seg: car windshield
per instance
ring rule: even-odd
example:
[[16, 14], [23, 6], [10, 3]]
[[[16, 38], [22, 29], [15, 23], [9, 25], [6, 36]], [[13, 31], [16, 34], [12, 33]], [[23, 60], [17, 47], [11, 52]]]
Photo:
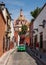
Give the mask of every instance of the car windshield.
[[26, 46], [24, 44], [20, 44], [19, 47], [24, 46]]

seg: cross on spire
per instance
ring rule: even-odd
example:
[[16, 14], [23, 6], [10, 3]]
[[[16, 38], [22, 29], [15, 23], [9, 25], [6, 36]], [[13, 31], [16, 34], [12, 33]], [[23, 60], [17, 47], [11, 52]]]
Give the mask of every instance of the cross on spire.
[[23, 16], [23, 11], [24, 10], [20, 9], [20, 16]]

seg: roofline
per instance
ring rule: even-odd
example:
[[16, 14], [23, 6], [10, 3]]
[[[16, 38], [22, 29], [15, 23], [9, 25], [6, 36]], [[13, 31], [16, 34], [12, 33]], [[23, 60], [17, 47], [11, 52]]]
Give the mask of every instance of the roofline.
[[11, 18], [10, 14], [7, 8], [6, 9], [6, 10], [11, 20]]
[[34, 20], [35, 21], [39, 15], [46, 5], [46, 2], [41, 9], [40, 13], [38, 15]]
[[43, 10], [43, 9], [46, 5], [46, 3], [45, 3], [42, 8], [41, 11]]

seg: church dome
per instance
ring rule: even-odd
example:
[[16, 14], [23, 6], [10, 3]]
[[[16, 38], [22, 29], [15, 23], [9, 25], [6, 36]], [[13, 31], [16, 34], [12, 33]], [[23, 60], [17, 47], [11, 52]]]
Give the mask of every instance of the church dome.
[[19, 16], [17, 20], [21, 20], [19, 21], [24, 20], [25, 20], [25, 17], [21, 16]]

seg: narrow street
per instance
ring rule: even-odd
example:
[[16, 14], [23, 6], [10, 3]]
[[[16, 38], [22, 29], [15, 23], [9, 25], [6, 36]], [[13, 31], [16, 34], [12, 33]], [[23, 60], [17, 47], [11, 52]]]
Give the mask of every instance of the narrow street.
[[0, 0], [0, 65], [46, 65], [46, 0], [39, 0], [41, 1], [37, 0]]
[[8, 63], [7, 61], [7, 65], [43, 65], [41, 64], [36, 62], [36, 60], [35, 60], [29, 55], [27, 54], [29, 53], [23, 52], [18, 52], [14, 51], [9, 58]]

